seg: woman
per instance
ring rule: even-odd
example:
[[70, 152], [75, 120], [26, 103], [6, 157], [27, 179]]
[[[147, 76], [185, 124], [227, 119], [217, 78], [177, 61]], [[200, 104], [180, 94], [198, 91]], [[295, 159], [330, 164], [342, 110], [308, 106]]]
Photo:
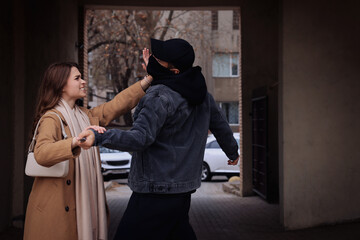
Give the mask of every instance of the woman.
[[[36, 177], [29, 198], [25, 222], [24, 239], [44, 239], [61, 240], [82, 239], [87, 240], [96, 239], [107, 239], [107, 225], [106, 202], [103, 181], [100, 166], [99, 154], [97, 148], [92, 148], [88, 150], [80, 150], [77, 136], [82, 130], [91, 125], [99, 125], [106, 126], [109, 122], [132, 109], [145, 94], [144, 90], [150, 85], [152, 78], [148, 76], [118, 94], [113, 100], [92, 109], [81, 108], [75, 105], [76, 100], [86, 96], [86, 82], [83, 80], [76, 64], [72, 63], [57, 63], [51, 65], [45, 72], [40, 89], [34, 124], [40, 120], [34, 152], [35, 157], [39, 164], [49, 167], [62, 161], [69, 160], [69, 172], [67, 178], [55, 178]], [[63, 121], [66, 133], [69, 137], [64, 140], [61, 132], [61, 126], [59, 118], [54, 114], [48, 112], [56, 112]], [[143, 53], [146, 65], [149, 50], [145, 49]]]

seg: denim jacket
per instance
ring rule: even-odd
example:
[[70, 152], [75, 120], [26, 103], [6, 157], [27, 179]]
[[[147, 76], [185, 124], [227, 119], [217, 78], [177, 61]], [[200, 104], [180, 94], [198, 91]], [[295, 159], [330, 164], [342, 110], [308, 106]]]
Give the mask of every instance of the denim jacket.
[[145, 193], [155, 193], [170, 194], [190, 192], [200, 187], [201, 181], [202, 165], [205, 147], [209, 129], [213, 133], [221, 147], [230, 160], [238, 158], [238, 145], [226, 120], [209, 92], [202, 104], [192, 106], [178, 93], [163, 84], [150, 87], [145, 95], [140, 101], [134, 113], [134, 123], [132, 129], [128, 130], [111, 129], [102, 134], [95, 133], [95, 145], [101, 145], [110, 148], [133, 152], [131, 167], [128, 182], [130, 187], [134, 192]]

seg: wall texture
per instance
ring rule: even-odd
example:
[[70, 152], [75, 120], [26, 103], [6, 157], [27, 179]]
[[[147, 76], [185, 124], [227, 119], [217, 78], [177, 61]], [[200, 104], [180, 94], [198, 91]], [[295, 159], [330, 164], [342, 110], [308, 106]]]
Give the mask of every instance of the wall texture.
[[[37, 90], [40, 84], [41, 77], [47, 66], [54, 62], [63, 61], [73, 61], [77, 62], [77, 53], [76, 43], [78, 40], [78, 6], [76, 1], [66, 0], [47, 1], [40, 0], [32, 2], [26, 2], [25, 5], [25, 42], [25, 95], [25, 104], [24, 108], [26, 117], [25, 122], [24, 139], [28, 140], [29, 135], [31, 130], [33, 113], [35, 108]], [[25, 206], [32, 184], [32, 179], [26, 176], [25, 181]]]
[[281, 152], [283, 160], [282, 168], [283, 176], [283, 187], [282, 191], [283, 205], [282, 217], [285, 227], [292, 229], [312, 226], [322, 224], [340, 222], [360, 218], [360, 194], [358, 190], [360, 182], [360, 155], [359, 146], [360, 124], [360, 103], [359, 99], [360, 87], [359, 75], [360, 57], [360, 16], [358, 11], [360, 6], [358, 1], [317, 1], [315, 5], [312, 1], [283, 1], [282, 64], [282, 117]]
[[14, 85], [12, 80], [14, 76], [13, 67], [12, 43], [13, 37], [13, 31], [11, 23], [12, 19], [12, 2], [6, 2], [2, 4], [0, 19], [0, 31], [1, 35], [0, 40], [0, 68], [1, 76], [0, 101], [0, 105], [2, 112], [6, 117], [0, 117], [0, 123], [2, 127], [0, 133], [1, 145], [0, 143], [1, 160], [0, 177], [1, 175], [0, 188], [0, 205], [3, 206], [0, 215], [0, 231], [8, 226], [11, 218], [11, 193], [12, 185], [13, 153], [13, 135], [14, 125], [13, 118], [14, 106], [13, 97]]
[[[243, 162], [241, 168], [243, 187], [242, 191], [244, 196], [253, 194], [252, 175], [252, 134], [251, 129], [252, 125], [251, 110], [251, 100], [253, 90], [261, 87], [265, 87], [269, 88], [276, 85], [279, 81], [278, 76], [279, 61], [278, 56], [279, 44], [278, 39], [279, 29], [278, 20], [279, 16], [278, 7], [278, 0], [265, 1], [267, 2], [253, 1], [243, 1], [241, 5], [241, 21], [242, 25], [241, 29], [242, 45], [241, 67], [242, 77], [242, 107], [243, 139]], [[269, 163], [277, 165], [278, 158], [277, 135], [277, 95], [276, 88], [271, 88], [269, 94], [271, 98], [269, 101], [269, 110], [272, 110], [269, 114], [269, 133], [268, 142], [271, 143], [268, 158]], [[270, 182], [277, 184], [276, 180]], [[277, 191], [277, 185], [274, 190]]]

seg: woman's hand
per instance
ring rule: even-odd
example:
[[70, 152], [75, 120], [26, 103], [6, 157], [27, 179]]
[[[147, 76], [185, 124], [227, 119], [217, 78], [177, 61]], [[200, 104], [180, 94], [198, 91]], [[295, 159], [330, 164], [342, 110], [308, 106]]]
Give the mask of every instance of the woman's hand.
[[142, 66], [145, 71], [147, 71], [146, 68], [148, 64], [150, 55], [149, 50], [150, 49], [144, 48], [142, 51], [142, 53], [145, 64], [143, 62]]
[[78, 137], [74, 137], [72, 141], [71, 147], [74, 148], [79, 146], [80, 147], [85, 149], [89, 149], [93, 144], [95, 139], [94, 140], [94, 135], [92, 131], [89, 129], [92, 129], [98, 132], [99, 133], [103, 133], [107, 130], [103, 127], [95, 125], [90, 125], [92, 126], [88, 126], [82, 133], [80, 133]]
[[148, 75], [146, 75], [140, 82], [141, 86], [144, 91], [150, 86], [153, 79], [152, 76]]
[[90, 125], [92, 126], [89, 126], [83, 131], [87, 130], [92, 129], [98, 132], [99, 133], [104, 133], [106, 130], [106, 128], [100, 126], [94, 125]]
[[82, 132], [81, 132], [77, 138], [78, 142], [77, 145], [84, 149], [88, 149], [92, 147], [94, 143], [95, 139], [95, 135], [93, 131], [88, 129], [91, 129], [90, 128], [86, 129]]
[[[141, 81], [141, 86], [144, 91], [150, 86], [153, 79], [152, 76], [148, 75], [146, 75]], [[146, 69], [148, 64], [150, 55], [149, 50], [150, 49], [144, 48], [142, 52], [143, 54], [143, 58], [145, 63], [142, 64], [143, 69], [146, 71], [148, 70]]]
[[71, 147], [71, 149], [75, 149], [74, 148], [78, 147], [80, 142], [79, 143], [78, 137], [74, 137], [72, 140]]

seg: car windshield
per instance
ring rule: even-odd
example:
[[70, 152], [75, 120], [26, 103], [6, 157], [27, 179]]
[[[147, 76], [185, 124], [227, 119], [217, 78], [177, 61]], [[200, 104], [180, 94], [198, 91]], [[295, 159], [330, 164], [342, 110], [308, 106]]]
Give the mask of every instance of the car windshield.
[[100, 154], [101, 153], [121, 153], [121, 151], [115, 149], [111, 149], [104, 147], [99, 147]]

